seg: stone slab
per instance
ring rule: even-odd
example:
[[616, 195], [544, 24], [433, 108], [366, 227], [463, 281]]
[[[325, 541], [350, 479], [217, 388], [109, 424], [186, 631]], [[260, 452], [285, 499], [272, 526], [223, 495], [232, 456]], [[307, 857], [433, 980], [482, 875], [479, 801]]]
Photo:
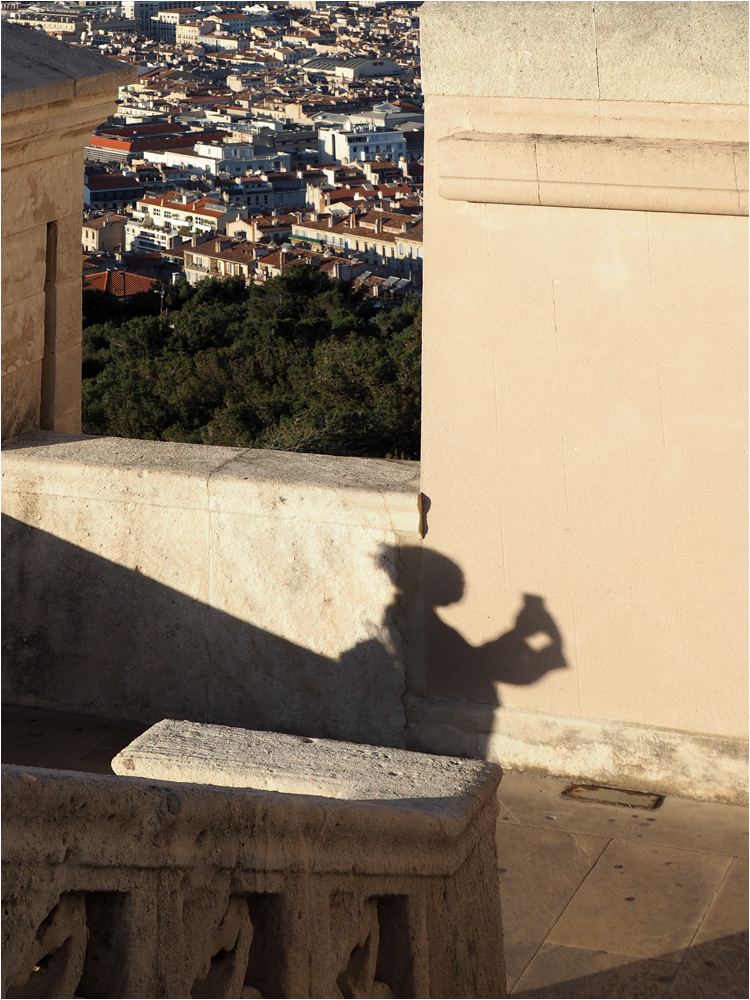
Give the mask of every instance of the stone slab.
[[217, 511], [323, 523], [328, 522], [416, 532], [418, 528], [419, 463], [413, 462], [312, 455], [261, 450], [85, 436], [48, 437], [38, 433], [5, 447], [5, 488], [14, 488], [11, 482], [35, 481], [34, 491], [95, 499], [123, 498], [136, 503], [171, 503]]
[[638, 101], [747, 105], [748, 49], [748, 20], [746, 3], [704, 3], [656, 2], [645, 4], [598, 2], [534, 2], [428, 2], [420, 9], [423, 87], [425, 95], [444, 95], [616, 101]]
[[569, 947], [545, 944], [537, 954], [510, 995], [521, 998], [600, 998], [635, 997], [651, 999], [665, 997], [678, 967], [671, 963]]
[[126, 776], [263, 790], [370, 802], [383, 801], [436, 813], [450, 826], [463, 826], [497, 789], [502, 773], [498, 767], [488, 762], [434, 756], [395, 749], [167, 719], [157, 723], [117, 754], [112, 763], [113, 772]]
[[2, 38], [2, 110], [16, 110], [44, 102], [72, 97], [77, 92], [75, 84], [79, 82], [86, 93], [85, 81], [92, 76], [97, 90], [103, 90], [107, 84], [112, 90], [136, 77], [133, 67], [105, 57], [88, 49], [73, 48], [65, 43], [24, 27], [14, 25], [6, 21], [3, 25]]
[[679, 848], [694, 851], [748, 858], [748, 813], [746, 807], [716, 802], [700, 802], [668, 795], [657, 810], [651, 811], [563, 799], [560, 794], [572, 782], [562, 779], [545, 778], [532, 774], [511, 773], [506, 770], [500, 792], [500, 822], [572, 833], [594, 835], [642, 844]]
[[547, 938], [553, 944], [613, 953], [643, 959], [649, 958], [675, 962], [680, 961], [695, 935], [729, 869], [732, 860], [728, 857], [667, 848], [612, 841]]
[[504, 941], [508, 990], [512, 990], [519, 978], [544, 942], [548, 934], [593, 867], [608, 842], [605, 837], [519, 826], [499, 821], [496, 836], [504, 921]]

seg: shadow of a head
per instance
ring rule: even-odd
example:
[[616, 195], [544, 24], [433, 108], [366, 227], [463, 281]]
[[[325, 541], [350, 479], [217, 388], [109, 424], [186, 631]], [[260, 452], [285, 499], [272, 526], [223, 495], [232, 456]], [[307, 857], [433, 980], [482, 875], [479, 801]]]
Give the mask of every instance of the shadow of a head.
[[499, 704], [496, 683], [527, 686], [537, 682], [549, 672], [567, 667], [560, 632], [541, 595], [523, 594], [523, 603], [510, 630], [479, 646], [472, 645], [454, 628], [442, 620], [434, 610], [460, 602], [465, 595], [465, 578], [462, 569], [449, 557], [426, 547], [404, 546], [397, 549], [384, 545], [379, 555], [380, 566], [388, 572], [400, 595], [404, 592], [404, 578], [421, 580], [424, 603], [425, 674], [428, 694]]
[[[426, 599], [431, 607], [442, 607], [456, 603], [463, 598], [465, 589], [465, 578], [462, 569], [449, 557], [426, 547], [405, 545], [398, 547], [382, 544], [376, 557], [377, 565], [386, 572], [394, 586], [401, 592], [412, 587], [414, 579], [419, 578], [422, 582]], [[410, 582], [405, 586], [406, 579]]]

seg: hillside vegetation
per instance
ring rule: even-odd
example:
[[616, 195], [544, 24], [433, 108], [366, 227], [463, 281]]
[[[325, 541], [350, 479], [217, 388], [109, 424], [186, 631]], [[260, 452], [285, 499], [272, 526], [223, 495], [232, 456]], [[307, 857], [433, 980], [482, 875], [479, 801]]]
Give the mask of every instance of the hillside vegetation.
[[96, 291], [84, 293], [83, 430], [91, 434], [356, 456], [419, 458], [421, 307], [419, 299], [398, 307], [381, 309], [311, 268], [300, 265], [261, 285], [246, 285], [242, 279], [206, 279], [194, 287], [184, 282], [165, 289], [163, 304], [159, 293], [143, 293], [123, 305], [110, 295]]

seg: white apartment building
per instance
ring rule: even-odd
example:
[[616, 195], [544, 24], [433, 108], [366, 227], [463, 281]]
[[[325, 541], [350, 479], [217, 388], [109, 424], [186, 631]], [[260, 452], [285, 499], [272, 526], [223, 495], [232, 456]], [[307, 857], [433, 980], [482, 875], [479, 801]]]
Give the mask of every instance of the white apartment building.
[[318, 135], [318, 150], [320, 163], [346, 163], [358, 161], [372, 160], [379, 156], [397, 162], [400, 157], [406, 155], [407, 144], [403, 133], [399, 130], [374, 127], [370, 125], [348, 123], [344, 126], [320, 128]]
[[234, 176], [241, 176], [248, 172], [289, 170], [291, 166], [291, 157], [288, 153], [278, 152], [266, 147], [254, 147], [247, 143], [216, 143], [197, 143], [193, 146], [160, 151], [144, 151], [143, 158], [148, 162], [163, 164], [168, 167], [175, 167], [192, 170], [195, 174], [216, 176], [220, 173], [227, 173]]
[[170, 249], [188, 236], [225, 231], [226, 224], [243, 216], [246, 210], [241, 208], [230, 208], [210, 199], [191, 195], [177, 195], [173, 191], [156, 197], [144, 197], [138, 201], [132, 219], [125, 227], [125, 238], [126, 250], [141, 251]]

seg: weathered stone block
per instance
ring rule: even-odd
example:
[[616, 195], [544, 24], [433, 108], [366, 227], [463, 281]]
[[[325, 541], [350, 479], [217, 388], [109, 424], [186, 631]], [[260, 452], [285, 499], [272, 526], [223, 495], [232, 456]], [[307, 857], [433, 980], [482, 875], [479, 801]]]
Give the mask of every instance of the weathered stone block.
[[45, 316], [45, 294], [41, 291], [2, 305], [2, 374], [6, 375], [36, 361], [40, 360], [44, 352]]
[[[125, 763], [169, 769], [172, 751], [189, 749], [197, 762], [193, 775], [212, 784], [86, 775], [6, 766], [3, 779], [5, 894], [3, 989], [45, 989], [43, 994], [151, 997], [505, 997], [505, 983], [494, 833], [500, 770], [490, 764], [262, 733], [162, 722]], [[244, 769], [245, 779], [280, 787], [280, 791], [212, 786]], [[213, 748], [220, 760], [214, 773], [206, 756]], [[106, 940], [116, 948], [107, 961]], [[67, 952], [58, 945], [70, 938]]]
[[79, 433], [81, 428], [81, 384], [82, 348], [80, 342], [57, 353], [46, 353], [42, 362], [42, 396], [40, 416], [40, 426], [45, 429], [68, 433]]
[[83, 200], [83, 176], [80, 167], [81, 156], [71, 153], [60, 155], [4, 169], [2, 173], [2, 238], [81, 211]]
[[[47, 225], [39, 225], [3, 239], [2, 300], [4, 307], [15, 301], [43, 292], [45, 282]], [[80, 217], [79, 220], [79, 241], [77, 265], [80, 275]], [[4, 329], [4, 336], [9, 332]]]
[[76, 282], [80, 300], [82, 283], [81, 270], [81, 215], [80, 210], [70, 215], [56, 219], [56, 256], [53, 277], [54, 282]]
[[12, 439], [26, 431], [38, 428], [41, 402], [41, 373], [42, 361], [38, 360], [2, 377], [2, 440]]
[[82, 283], [80, 274], [71, 279], [54, 283], [48, 281], [47, 286], [45, 318], [45, 352], [51, 354], [60, 354], [67, 350], [80, 346], [82, 342]]

